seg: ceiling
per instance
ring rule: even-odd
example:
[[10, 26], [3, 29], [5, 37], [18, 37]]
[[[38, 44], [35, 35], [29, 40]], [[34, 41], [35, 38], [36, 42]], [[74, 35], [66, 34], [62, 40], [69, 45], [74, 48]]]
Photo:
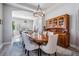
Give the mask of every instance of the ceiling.
[[32, 9], [36, 10], [38, 6], [38, 4], [39, 4], [43, 11], [44, 10], [45, 10], [55, 5], [57, 3], [19, 3], [19, 4]]
[[52, 7], [53, 7], [58, 3], [11, 3], [7, 4], [9, 5], [21, 8], [21, 9], [25, 9], [30, 11], [31, 12], [35, 11], [37, 9], [38, 5], [39, 4], [42, 10], [45, 11]]

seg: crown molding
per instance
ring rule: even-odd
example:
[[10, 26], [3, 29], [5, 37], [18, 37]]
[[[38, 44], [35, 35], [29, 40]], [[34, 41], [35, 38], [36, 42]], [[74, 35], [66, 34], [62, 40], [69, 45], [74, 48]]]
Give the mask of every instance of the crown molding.
[[28, 12], [32, 12], [32, 14], [35, 10], [32, 9], [24, 6], [20, 4], [14, 3], [5, 3], [5, 5], [13, 6], [13, 7], [17, 8], [28, 11]]

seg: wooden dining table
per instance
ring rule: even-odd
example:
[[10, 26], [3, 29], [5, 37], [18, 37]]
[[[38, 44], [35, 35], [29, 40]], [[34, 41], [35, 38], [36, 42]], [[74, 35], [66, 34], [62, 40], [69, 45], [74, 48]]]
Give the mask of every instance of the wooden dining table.
[[31, 38], [31, 40], [40, 45], [45, 44], [47, 44], [48, 40], [48, 36], [46, 35], [42, 35], [44, 34], [37, 36], [39, 35], [32, 36], [34, 35], [26, 34], [30, 37], [28, 38]]

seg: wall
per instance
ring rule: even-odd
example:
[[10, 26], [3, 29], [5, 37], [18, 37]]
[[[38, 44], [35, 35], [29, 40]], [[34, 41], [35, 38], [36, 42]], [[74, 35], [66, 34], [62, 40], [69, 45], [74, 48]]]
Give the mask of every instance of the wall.
[[2, 20], [2, 3], [0, 3], [0, 17]]
[[[76, 43], [78, 46], [79, 44], [79, 7], [77, 7], [77, 12], [78, 10], [77, 14], [77, 18], [76, 27], [77, 31], [76, 29], [77, 36], [76, 40], [77, 38]], [[78, 5], [79, 5], [79, 4], [78, 3]]]
[[[11, 42], [12, 36], [12, 11], [18, 10], [22, 10], [23, 9], [13, 7], [9, 5], [4, 4], [3, 7], [3, 13], [4, 11], [3, 16], [3, 20], [4, 18], [3, 23], [3, 42]], [[28, 15], [28, 14], [27, 13], [27, 15]]]
[[[0, 24], [0, 46], [2, 43], [2, 24]], [[2, 21], [2, 4], [0, 4], [0, 18]]]
[[4, 18], [3, 25], [3, 41], [6, 42], [10, 42], [11, 41], [12, 33], [12, 24], [11, 26], [12, 18], [12, 12], [11, 14], [12, 8], [6, 5], [3, 5], [3, 13], [4, 11], [3, 16], [3, 20]]
[[[70, 44], [75, 46], [79, 46], [79, 38], [77, 38], [79, 35], [79, 29], [78, 31], [79, 27], [79, 25], [78, 27], [79, 23], [77, 23], [78, 21], [78, 15], [79, 17], [78, 12], [79, 7], [78, 6], [79, 4], [70, 4], [66, 3], [68, 4], [63, 4], [54, 9], [53, 7], [51, 8], [49, 12], [46, 13], [46, 20], [50, 18], [55, 17], [60, 15], [69, 14], [70, 16], [70, 24], [69, 22], [70, 26], [69, 24], [70, 30]], [[78, 29], [77, 30], [77, 28], [78, 28]]]

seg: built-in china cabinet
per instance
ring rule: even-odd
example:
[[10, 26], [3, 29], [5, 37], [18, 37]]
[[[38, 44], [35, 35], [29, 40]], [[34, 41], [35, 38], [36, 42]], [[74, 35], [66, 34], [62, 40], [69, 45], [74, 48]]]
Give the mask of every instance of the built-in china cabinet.
[[54, 34], [58, 34], [59, 35], [58, 40], [58, 45], [66, 48], [69, 47], [69, 15], [67, 14], [59, 16], [52, 18], [51, 18], [46, 21], [46, 25], [45, 30], [54, 32]]

